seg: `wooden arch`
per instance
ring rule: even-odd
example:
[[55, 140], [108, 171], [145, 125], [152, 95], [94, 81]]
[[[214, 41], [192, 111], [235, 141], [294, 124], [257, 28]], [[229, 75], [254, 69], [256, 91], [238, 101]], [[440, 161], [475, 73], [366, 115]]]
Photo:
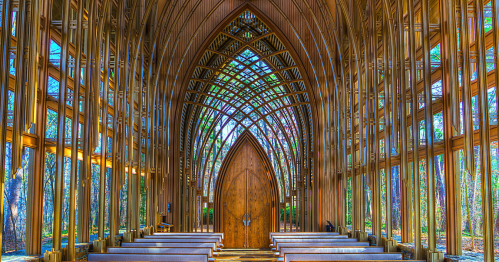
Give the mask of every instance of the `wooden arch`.
[[214, 232], [221, 232], [223, 227], [221, 219], [220, 220], [222, 209], [222, 201], [221, 197], [222, 191], [222, 187], [225, 181], [226, 174], [234, 158], [245, 143], [249, 143], [255, 151], [267, 171], [269, 182], [271, 189], [270, 196], [271, 194], [271, 231], [274, 232], [279, 231], [279, 193], [277, 179], [271, 163], [264, 149], [253, 134], [249, 130], [245, 130], [238, 138], [228, 152], [221, 166], [219, 175], [215, 184], [214, 201]]
[[[275, 188], [289, 194], [280, 197], [285, 201], [281, 205], [294, 205], [295, 211], [303, 207], [299, 215], [301, 225], [305, 224], [305, 213], [314, 211], [306, 211], [305, 195], [311, 195], [311, 184], [303, 183], [303, 181], [311, 181], [313, 173], [318, 173], [318, 166], [311, 163], [319, 163], [317, 150], [312, 150], [319, 147], [320, 139], [312, 136], [318, 130], [321, 122], [319, 100], [314, 88], [313, 76], [305, 69], [303, 58], [298, 55], [296, 48], [300, 46], [290, 41], [289, 32], [282, 31], [270, 17], [269, 8], [259, 8], [253, 3], [245, 2], [235, 7], [224, 17], [204, 40], [186, 68], [185, 72], [178, 89], [178, 99], [173, 100], [172, 117], [177, 120], [171, 122], [171, 128], [175, 130], [174, 134], [170, 137], [173, 148], [170, 159], [174, 174], [183, 174], [181, 179], [185, 179], [182, 189], [176, 175], [173, 183], [181, 188], [174, 187], [171, 199], [176, 203], [174, 213], [178, 214], [173, 219], [173, 224], [180, 224], [179, 230], [191, 230], [185, 227], [190, 227], [197, 211], [186, 211], [190, 200], [192, 206], [196, 206], [193, 202], [199, 197], [203, 207], [206, 203], [209, 208], [216, 203], [210, 201], [210, 194], [216, 195], [215, 185], [208, 184], [208, 198], [204, 192], [205, 176], [198, 176], [199, 160], [194, 157], [194, 137], [198, 132], [201, 125], [196, 125], [195, 119], [199, 119], [202, 115], [197, 107], [205, 107], [212, 111], [217, 107], [201, 103], [197, 100], [189, 101], [185, 98], [189, 95], [213, 98], [216, 96], [197, 90], [190, 90], [189, 85], [195, 70], [200, 67], [199, 62], [203, 57], [209, 46], [228, 25], [245, 12], [251, 12], [268, 27], [281, 43], [291, 59], [294, 63], [293, 68], [299, 72], [300, 77], [289, 81], [300, 81], [304, 88], [298, 91], [291, 91], [284, 96], [280, 96], [274, 100], [290, 96], [305, 96], [309, 101], [298, 101], [285, 106], [297, 111], [296, 116], [296, 133], [302, 133], [296, 136], [301, 151], [296, 153], [297, 157], [291, 154], [276, 171], [280, 179]], [[212, 146], [206, 138], [199, 143], [211, 153]], [[289, 181], [297, 181], [292, 186], [287, 188], [284, 183], [286, 175]], [[277, 151], [284, 147], [280, 140], [276, 149], [272, 148], [272, 154], [276, 155]], [[294, 137], [290, 137], [289, 133], [285, 133], [286, 139], [285, 143], [290, 144]], [[190, 189], [196, 193], [192, 198], [186, 196]], [[272, 117], [276, 117], [275, 112], [284, 109], [284, 106], [271, 112]], [[212, 182], [213, 166], [209, 173], [208, 180]], [[315, 203], [315, 197], [309, 197], [306, 201]], [[305, 159], [306, 164], [300, 164], [298, 159]], [[311, 215], [308, 222], [311, 228], [313, 224]], [[267, 121], [264, 117], [260, 116], [257, 121]], [[189, 177], [193, 183], [187, 183], [185, 177]], [[212, 131], [214, 123], [206, 127]], [[269, 129], [276, 134], [280, 130]], [[225, 103], [227, 107], [233, 106], [232, 103]], [[295, 147], [288, 147], [292, 153]], [[274, 69], [277, 73], [283, 70]], [[218, 71], [215, 67], [209, 69]], [[292, 118], [286, 116], [286, 121]], [[310, 210], [315, 205], [311, 203]], [[203, 226], [203, 220], [201, 220], [201, 229]], [[283, 125], [279, 123], [279, 129]], [[202, 169], [201, 174], [206, 173]], [[274, 219], [279, 220], [278, 215]], [[206, 169], [211, 168], [204, 165]], [[269, 104], [265, 103], [262, 107]]]

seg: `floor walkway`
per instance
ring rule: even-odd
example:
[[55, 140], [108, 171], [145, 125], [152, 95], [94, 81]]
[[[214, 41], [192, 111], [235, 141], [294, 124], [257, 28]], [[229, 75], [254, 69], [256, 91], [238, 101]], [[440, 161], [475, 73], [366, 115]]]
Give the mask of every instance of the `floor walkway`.
[[273, 254], [273, 252], [269, 249], [222, 249], [218, 257], [214, 257], [216, 261], [277, 261], [277, 258]]

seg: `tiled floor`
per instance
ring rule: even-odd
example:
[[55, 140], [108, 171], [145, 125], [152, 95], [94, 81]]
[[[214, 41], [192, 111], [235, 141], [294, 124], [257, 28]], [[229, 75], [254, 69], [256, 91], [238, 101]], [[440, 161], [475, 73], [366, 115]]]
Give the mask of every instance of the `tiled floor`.
[[273, 254], [273, 252], [269, 249], [222, 249], [218, 257], [214, 257], [216, 261], [273, 261], [277, 261], [277, 258]]

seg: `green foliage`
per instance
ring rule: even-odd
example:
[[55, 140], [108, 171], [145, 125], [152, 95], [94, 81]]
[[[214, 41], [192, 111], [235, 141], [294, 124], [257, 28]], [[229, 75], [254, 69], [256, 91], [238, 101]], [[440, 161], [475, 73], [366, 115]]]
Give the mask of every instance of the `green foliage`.
[[213, 224], [213, 209], [209, 209], [208, 213], [209, 211], [208, 218], [207, 216], [207, 208], [205, 208], [207, 207], [203, 208], [203, 224], [205, 225], [209, 224]]
[[[290, 221], [290, 217], [291, 209], [288, 205], [288, 207], [286, 207], [286, 223], [289, 223]], [[293, 209], [292, 223], [296, 224], [297, 210], [295, 209], [297, 208]], [[284, 209], [280, 209], [280, 221], [284, 221]]]

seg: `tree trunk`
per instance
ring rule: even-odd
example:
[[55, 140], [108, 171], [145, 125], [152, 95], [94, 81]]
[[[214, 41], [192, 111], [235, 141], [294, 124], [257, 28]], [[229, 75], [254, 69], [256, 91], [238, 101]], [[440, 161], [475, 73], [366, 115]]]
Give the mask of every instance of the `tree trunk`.
[[400, 227], [400, 195], [400, 167], [398, 166], [394, 168], [393, 167], [392, 174], [392, 207], [393, 205], [392, 213], [392, 217], [393, 229], [399, 229]]
[[[497, 212], [496, 211], [496, 215], [494, 230], [494, 234], [495, 236], [499, 235], [499, 208], [497, 207], [495, 208]], [[499, 189], [494, 190], [496, 191], [496, 195], [499, 196]], [[498, 199], [497, 201], [499, 201]]]
[[441, 158], [437, 156], [435, 159], [436, 161], [435, 169], [436, 173], [436, 183], [437, 197], [439, 202], [439, 206], [442, 208], [441, 211], [441, 230], [444, 230], [446, 226], [446, 222], [445, 203], [445, 192], [444, 175], [442, 172], [442, 168], [441, 164], [442, 164]]
[[[475, 221], [475, 208], [476, 190], [476, 183], [478, 179], [476, 178], [476, 174], [472, 174], [471, 177], [472, 178], [470, 182], [469, 199], [470, 211], [470, 215], [469, 219], [471, 223], [471, 230], [476, 230]], [[478, 159], [479, 155], [479, 151], [475, 147], [474, 153], [475, 159]], [[476, 160], [475, 163], [476, 165]]]
[[469, 203], [468, 190], [467, 175], [465, 172], [465, 177], [464, 181], [466, 192], [465, 190], [466, 196], [466, 208], [468, 219], [468, 223], [470, 230], [471, 242], [472, 250], [474, 250], [475, 249], [474, 244], [474, 235], [472, 223], [470, 212]]

